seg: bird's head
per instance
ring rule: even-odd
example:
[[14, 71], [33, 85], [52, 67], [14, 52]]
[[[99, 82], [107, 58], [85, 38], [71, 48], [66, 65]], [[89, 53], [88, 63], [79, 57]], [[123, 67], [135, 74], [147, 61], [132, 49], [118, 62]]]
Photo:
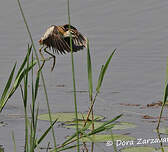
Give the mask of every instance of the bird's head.
[[52, 35], [54, 28], [54, 26], [53, 25], [49, 27], [39, 41], [39, 44], [42, 45], [43, 45], [44, 41], [47, 39], [48, 39], [49, 36]]
[[41, 46], [43, 44], [43, 40], [41, 39], [38, 41]]

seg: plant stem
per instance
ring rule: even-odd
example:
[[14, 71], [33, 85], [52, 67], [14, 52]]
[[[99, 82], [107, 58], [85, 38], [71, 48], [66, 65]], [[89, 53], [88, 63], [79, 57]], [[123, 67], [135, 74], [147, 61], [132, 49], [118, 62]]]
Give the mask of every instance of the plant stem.
[[[76, 123], [77, 121], [76, 125], [77, 139], [77, 151], [80, 152], [79, 145], [79, 135], [78, 131], [79, 133], [78, 122], [78, 112], [77, 107], [76, 92], [76, 88], [75, 77], [74, 62], [73, 54], [72, 45], [72, 36], [70, 31], [70, 42], [71, 56], [72, 70], [73, 87], [74, 97], [74, 105], [75, 111]], [[68, 16], [69, 30], [70, 28], [71, 23], [70, 20], [70, 11], [69, 0], [67, 0], [68, 12]]]
[[12, 138], [14, 146], [14, 152], [16, 152], [16, 145], [15, 141], [14, 132], [12, 130]]
[[164, 92], [163, 101], [160, 114], [157, 127], [156, 129], [159, 130], [160, 124], [161, 119], [164, 107], [167, 100], [168, 92], [168, 58], [167, 56], [166, 67], [166, 73], [165, 86]]
[[[25, 24], [26, 28], [32, 44], [33, 48], [36, 58], [39, 68], [41, 67], [40, 64], [40, 63], [37, 52], [35, 47], [34, 42], [32, 38], [32, 36], [27, 23], [26, 19], [24, 15], [24, 13], [21, 6], [20, 1], [21, 0], [17, 0], [18, 2], [19, 8]], [[47, 105], [49, 116], [50, 121], [50, 125], [52, 125], [52, 121], [50, 108], [49, 104], [47, 91], [44, 78], [42, 71], [40, 71], [41, 73], [42, 82], [45, 95]], [[52, 134], [54, 143], [54, 147], [56, 150], [56, 140], [53, 125], [52, 128]]]
[[93, 109], [94, 104], [96, 100], [96, 98], [98, 94], [98, 92], [96, 92], [96, 94], [90, 107], [84, 124], [84, 127], [89, 119], [89, 117]]

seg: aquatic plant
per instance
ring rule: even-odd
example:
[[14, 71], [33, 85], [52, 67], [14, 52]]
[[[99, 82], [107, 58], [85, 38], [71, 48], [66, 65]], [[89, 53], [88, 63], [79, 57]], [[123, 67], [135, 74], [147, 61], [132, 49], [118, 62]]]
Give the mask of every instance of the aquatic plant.
[[[88, 81], [88, 85], [90, 105], [87, 115], [86, 119], [84, 119], [84, 123], [83, 127], [79, 128], [78, 117], [78, 106], [76, 96], [75, 71], [74, 60], [72, 48], [72, 37], [70, 33], [70, 37], [71, 59], [72, 69], [73, 91], [74, 93], [74, 107], [76, 124], [76, 132], [67, 139], [61, 144], [57, 147], [55, 132], [56, 132], [53, 127], [57, 121], [57, 119], [52, 119], [46, 86], [42, 71], [39, 58], [31, 34], [29, 27], [19, 0], [17, 0], [19, 8], [29, 36], [32, 45], [28, 45], [27, 53], [17, 73], [15, 74], [16, 63], [14, 65], [7, 82], [1, 97], [0, 100], [0, 113], [2, 111], [8, 101], [12, 96], [18, 88], [20, 88], [23, 105], [24, 109], [25, 125], [25, 147], [24, 145], [25, 152], [32, 152], [36, 149], [40, 150], [40, 144], [45, 138], [48, 133], [52, 131], [53, 140], [54, 146], [51, 151], [57, 152], [66, 150], [71, 149], [76, 147], [78, 152], [80, 151], [80, 146], [85, 145], [83, 146], [87, 149], [85, 142], [80, 140], [85, 138], [89, 138], [92, 142], [92, 147], [91, 151], [95, 150], [94, 149], [94, 141], [92, 138], [93, 136], [106, 130], [109, 130], [114, 127], [115, 123], [114, 122], [122, 116], [122, 114], [117, 116], [112, 119], [108, 121], [103, 123], [95, 129], [94, 127], [94, 123], [97, 119], [93, 112], [94, 105], [96, 101], [96, 97], [97, 97], [100, 91], [105, 74], [113, 56], [116, 50], [116, 48], [111, 54], [104, 65], [102, 65], [99, 76], [96, 88], [96, 93], [94, 97], [93, 96], [92, 71], [92, 65], [89, 44], [89, 40], [87, 40], [87, 61]], [[46, 100], [46, 104], [47, 106], [50, 125], [43, 133], [40, 137], [37, 134], [38, 121], [39, 111], [39, 106], [36, 102], [39, 88], [39, 83], [41, 79], [42, 83]], [[31, 86], [31, 94], [32, 98], [30, 106], [30, 111], [31, 117], [28, 116], [28, 108], [29, 110], [28, 101], [28, 90], [29, 92], [28, 86], [30, 80]], [[70, 11], [69, 0], [67, 0], [68, 12], [68, 21], [70, 26], [71, 23], [70, 20]], [[16, 144], [15, 140], [14, 133], [12, 133], [12, 137], [14, 145], [14, 151], [16, 151]], [[34, 66], [38, 65], [40, 70], [34, 75]], [[92, 126], [92, 130], [88, 131], [90, 126]], [[49, 150], [49, 142], [46, 149]], [[14, 75], [16, 76], [13, 81]], [[90, 120], [90, 114], [92, 119]], [[71, 28], [69, 25], [69, 30]], [[35, 54], [35, 59], [33, 58]], [[28, 78], [31, 77], [31, 80]]]

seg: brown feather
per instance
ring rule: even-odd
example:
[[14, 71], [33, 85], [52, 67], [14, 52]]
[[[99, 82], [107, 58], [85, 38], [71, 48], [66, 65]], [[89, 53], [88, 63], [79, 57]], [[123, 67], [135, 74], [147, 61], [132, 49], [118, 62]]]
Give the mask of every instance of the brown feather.
[[69, 28], [69, 24], [66, 24], [62, 26], [57, 26], [53, 25], [48, 28], [44, 35], [39, 41], [39, 43], [48, 46], [46, 47], [54, 49], [52, 50], [57, 52], [62, 54], [66, 54], [66, 52], [70, 52], [70, 34], [69, 36], [70, 32], [72, 36], [72, 47], [74, 52], [75, 52], [84, 48], [85, 46], [86, 48], [86, 43], [87, 41], [85, 37], [79, 32], [78, 31], [74, 26], [70, 25], [70, 31]]

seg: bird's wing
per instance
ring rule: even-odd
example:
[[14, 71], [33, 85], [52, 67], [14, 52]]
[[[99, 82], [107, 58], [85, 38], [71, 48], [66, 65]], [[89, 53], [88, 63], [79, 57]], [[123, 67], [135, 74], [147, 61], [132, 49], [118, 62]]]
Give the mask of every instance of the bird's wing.
[[[70, 32], [72, 35], [72, 39], [75, 45], [81, 47], [87, 47], [87, 38], [80, 33], [74, 26], [70, 25]], [[69, 24], [66, 24], [62, 26], [64, 27], [66, 32], [69, 31]]]
[[87, 38], [81, 34], [81, 33], [77, 31], [77, 33], [76, 33], [74, 38], [75, 44], [79, 44], [79, 46], [82, 46], [87, 47]]
[[66, 52], [70, 52], [70, 48], [67, 43], [58, 32], [54, 32], [51, 34], [51, 38], [52, 42], [51, 41], [52, 45], [52, 48], [57, 51], [61, 53], [61, 54], [65, 54]]
[[[64, 27], [66, 31], [69, 30], [69, 24], [66, 24], [62, 26]], [[77, 30], [74, 26], [70, 25], [70, 28], [76, 30]]]
[[71, 32], [73, 36], [72, 35], [73, 38], [72, 39], [74, 43], [76, 46], [87, 47], [87, 38], [81, 34], [81, 33], [76, 30], [71, 30]]

